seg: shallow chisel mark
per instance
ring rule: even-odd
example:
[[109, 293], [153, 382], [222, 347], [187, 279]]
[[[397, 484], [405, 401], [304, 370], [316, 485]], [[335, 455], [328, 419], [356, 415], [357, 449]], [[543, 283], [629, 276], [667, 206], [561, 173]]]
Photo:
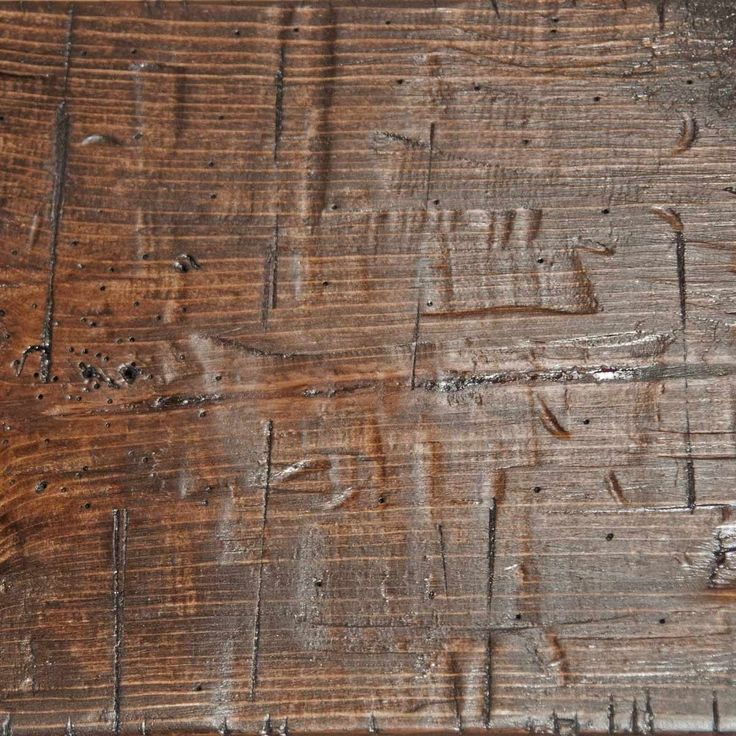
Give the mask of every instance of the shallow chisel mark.
[[446, 551], [446, 547], [444, 537], [443, 527], [441, 523], [438, 523], [436, 527], [437, 529], [440, 551], [443, 576], [443, 584], [445, 596], [448, 597], [448, 583], [447, 574]]
[[676, 154], [682, 153], [690, 149], [697, 139], [698, 131], [698, 125], [696, 120], [691, 113], [684, 113], [681, 126], [681, 131], [674, 150]]
[[555, 415], [546, 403], [541, 397], [537, 397], [540, 409], [538, 415], [543, 426], [549, 433], [558, 439], [567, 440], [571, 439], [571, 433], [563, 427]]
[[427, 209], [429, 205], [430, 194], [434, 151], [435, 127], [435, 123], [433, 121], [430, 125], [429, 134], [428, 159], [424, 207]]
[[128, 522], [128, 509], [114, 509], [113, 514], [112, 549], [113, 568], [112, 573], [113, 601], [113, 644], [112, 657], [113, 679], [112, 712], [112, 728], [115, 735], [120, 734], [121, 718], [121, 697], [122, 657], [124, 613], [125, 576], [127, 558]]
[[267, 323], [270, 311], [276, 307], [277, 301], [278, 255], [279, 249], [280, 227], [279, 216], [276, 215], [273, 229], [273, 233], [269, 249], [266, 255], [264, 267], [264, 282], [261, 315], [261, 321], [265, 328]]
[[173, 265], [176, 270], [182, 273], [186, 273], [192, 270], [200, 270], [201, 266], [198, 260], [193, 255], [185, 253], [181, 253], [175, 260]]
[[81, 141], [80, 145], [85, 146], [96, 145], [100, 145], [104, 144], [118, 146], [122, 145], [120, 141], [113, 136], [104, 134], [90, 134]]
[[421, 312], [421, 293], [420, 293], [417, 300], [416, 314], [411, 346], [411, 361], [410, 384], [411, 390], [414, 390], [416, 385], [416, 371], [417, 351], [419, 339]]
[[150, 408], [156, 410], [165, 410], [181, 408], [208, 403], [220, 402], [223, 397], [219, 394], [200, 394], [198, 395], [177, 395], [159, 396], [150, 404]]
[[627, 501], [624, 496], [622, 487], [618, 478], [613, 469], [608, 471], [605, 477], [605, 481], [606, 487], [611, 497], [620, 505], [627, 505]]
[[278, 156], [283, 126], [283, 106], [284, 84], [285, 60], [285, 46], [283, 43], [279, 50], [279, 63], [278, 68], [274, 76], [275, 95], [274, 110], [274, 131], [273, 158], [274, 162], [278, 162]]
[[265, 431], [265, 478], [263, 486], [263, 494], [261, 514], [259, 560], [253, 630], [251, 656], [250, 679], [248, 697], [252, 702], [255, 698], [258, 678], [258, 666], [262, 605], [262, 597], [266, 526], [267, 522], [268, 506], [272, 469], [273, 431], [273, 421], [269, 420], [266, 424]]

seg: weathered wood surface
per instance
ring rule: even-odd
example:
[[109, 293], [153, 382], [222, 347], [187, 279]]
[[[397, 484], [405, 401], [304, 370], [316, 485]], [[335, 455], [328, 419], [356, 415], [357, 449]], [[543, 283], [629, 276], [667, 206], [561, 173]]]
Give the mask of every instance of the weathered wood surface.
[[249, 733], [327, 733], [536, 730], [651, 733], [736, 730], [736, 395], [734, 391], [736, 195], [736, 11], [727, 0], [279, 0], [226, 3], [150, 2], [0, 4], [0, 387], [2, 398], [0, 529], [0, 711], [6, 734]]

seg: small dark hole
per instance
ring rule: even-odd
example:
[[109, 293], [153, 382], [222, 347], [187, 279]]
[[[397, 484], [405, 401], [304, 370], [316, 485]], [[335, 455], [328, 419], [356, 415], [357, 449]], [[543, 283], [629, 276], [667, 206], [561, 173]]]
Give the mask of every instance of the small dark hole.
[[603, 214], [607, 214], [606, 215], [610, 213], [610, 210], [607, 208], [605, 208], [601, 210], [602, 215]]
[[294, 33], [299, 33], [300, 29], [298, 27], [294, 27], [293, 30]]
[[590, 419], [586, 418], [585, 418], [582, 423], [585, 425], [589, 425], [590, 423]]
[[659, 624], [665, 624], [666, 622], [666, 618], [660, 618], [659, 620]]
[[385, 20], [385, 25], [391, 25], [391, 20]]
[[240, 31], [239, 29], [235, 29], [233, 32], [234, 35], [236, 36], [240, 36]]
[[213, 200], [217, 198], [217, 194], [215, 193], [211, 193], [209, 198]]
[[83, 508], [86, 509], [90, 509], [92, 505], [90, 502], [86, 502], [83, 504]]
[[100, 291], [104, 291], [106, 290], [106, 286], [105, 285], [101, 285], [99, 288]]
[[379, 496], [378, 501], [379, 504], [385, 504], [386, 500], [384, 496]]
[[396, 82], [396, 84], [401, 85], [405, 82], [404, 81], [403, 79], [397, 79]]
[[481, 90], [481, 86], [478, 84], [474, 85], [474, 91], [479, 91]]
[[522, 142], [523, 145], [529, 145], [530, 141], [529, 139], [523, 139]]
[[203, 689], [201, 684], [197, 684], [194, 688], [195, 691], [197, 692], [201, 692], [202, 690]]
[[606, 540], [609, 541], [610, 541], [614, 538], [614, 534], [612, 533], [608, 533], [606, 536]]
[[521, 613], [517, 613], [515, 616], [516, 621], [517, 620], [521, 620], [522, 619], [522, 615]]
[[541, 257], [537, 259], [537, 263], [542, 264], [544, 263], [545, 259]]
[[690, 85], [693, 84], [693, 80], [692, 79], [688, 79], [687, 81], [686, 79], [686, 84]]
[[214, 167], [214, 161], [210, 160], [207, 165], [209, 166], [207, 167]]
[[536, 493], [540, 493], [542, 490], [543, 489], [539, 486], [535, 486], [533, 489], [533, 492]]
[[599, 96], [594, 96], [593, 99], [593, 101], [597, 102], [601, 100], [601, 97]]

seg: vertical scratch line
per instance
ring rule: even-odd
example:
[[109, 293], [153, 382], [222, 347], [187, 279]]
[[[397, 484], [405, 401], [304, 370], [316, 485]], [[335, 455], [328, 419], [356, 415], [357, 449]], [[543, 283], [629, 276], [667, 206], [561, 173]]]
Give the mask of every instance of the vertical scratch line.
[[713, 691], [712, 698], [712, 730], [713, 734], [720, 734], [720, 719], [719, 704], [717, 695], [717, 691]]
[[257, 586], [252, 643], [249, 700], [253, 701], [255, 698], [257, 683], [261, 620], [262, 597], [265, 543], [265, 534], [267, 521], [268, 505], [272, 468], [273, 428], [273, 420], [268, 420], [266, 427], [266, 475], [264, 484], [262, 506], [260, 534], [260, 549]]
[[435, 124], [433, 121], [430, 125], [429, 135], [428, 158], [428, 163], [425, 196], [425, 210], [428, 209], [431, 184], [433, 161], [434, 148], [435, 130]]
[[[682, 339], [684, 377], [685, 446], [686, 458], [685, 466], [686, 476], [686, 497], [687, 507], [692, 513], [696, 506], [696, 490], [689, 406], [689, 385], [687, 373], [688, 361], [687, 310], [686, 246], [683, 223], [679, 213], [672, 208], [658, 207], [652, 208], [652, 212], [663, 221], [669, 224], [674, 234], [679, 300], [679, 310]], [[661, 8], [664, 8], [664, 0], [662, 0]]]
[[443, 577], [443, 581], [445, 597], [448, 597], [448, 583], [446, 557], [446, 548], [445, 543], [442, 523], [437, 523], [437, 529], [439, 540]]
[[276, 213], [271, 244], [266, 256], [264, 279], [264, 287], [262, 301], [261, 320], [264, 327], [267, 323], [270, 311], [276, 307], [277, 280], [278, 270], [278, 260], [280, 233], [280, 222], [279, 215]]
[[488, 537], [487, 560], [488, 571], [487, 592], [487, 607], [489, 611], [491, 610], [493, 590], [496, 543], [497, 500], [492, 497], [488, 510]]
[[492, 705], [492, 633], [489, 631], [486, 638], [485, 667], [485, 686], [483, 706], [483, 722], [486, 729], [491, 729]]
[[113, 602], [113, 647], [112, 656], [113, 678], [113, 692], [112, 701], [113, 719], [112, 726], [113, 732], [116, 736], [120, 733], [121, 719], [121, 688], [122, 666], [121, 658], [123, 644], [124, 622], [124, 599], [125, 573], [127, 562], [128, 517], [127, 509], [114, 509], [113, 514], [112, 547], [112, 561], [113, 565], [112, 574]]
[[282, 44], [279, 51], [279, 63], [278, 68], [274, 76], [275, 93], [274, 116], [274, 131], [273, 158], [274, 162], [278, 162], [278, 156], [283, 126], [283, 107], [284, 85], [285, 55], [285, 45]]
[[684, 381], [685, 414], [686, 476], [686, 489], [687, 507], [693, 512], [696, 505], [696, 494], [691, 427], [690, 421], [687, 368], [688, 360], [687, 311], [686, 249], [686, 242], [682, 228], [677, 228], [675, 232], [675, 237], [678, 283], [680, 311], [680, 317], [683, 345], [683, 362], [685, 370]]
[[418, 346], [420, 326], [421, 308], [421, 290], [417, 300], [416, 314], [411, 347], [411, 364], [410, 387], [411, 391], [415, 389], [416, 375], [417, 348]]

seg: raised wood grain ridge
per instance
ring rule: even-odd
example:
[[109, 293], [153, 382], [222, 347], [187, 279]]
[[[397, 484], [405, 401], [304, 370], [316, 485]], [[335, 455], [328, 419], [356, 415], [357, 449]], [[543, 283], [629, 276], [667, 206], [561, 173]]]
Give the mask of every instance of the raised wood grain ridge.
[[736, 734], [736, 301], [736, 10], [729, 0], [318, 0], [39, 2], [0, 2], [0, 701], [0, 736], [359, 734]]

